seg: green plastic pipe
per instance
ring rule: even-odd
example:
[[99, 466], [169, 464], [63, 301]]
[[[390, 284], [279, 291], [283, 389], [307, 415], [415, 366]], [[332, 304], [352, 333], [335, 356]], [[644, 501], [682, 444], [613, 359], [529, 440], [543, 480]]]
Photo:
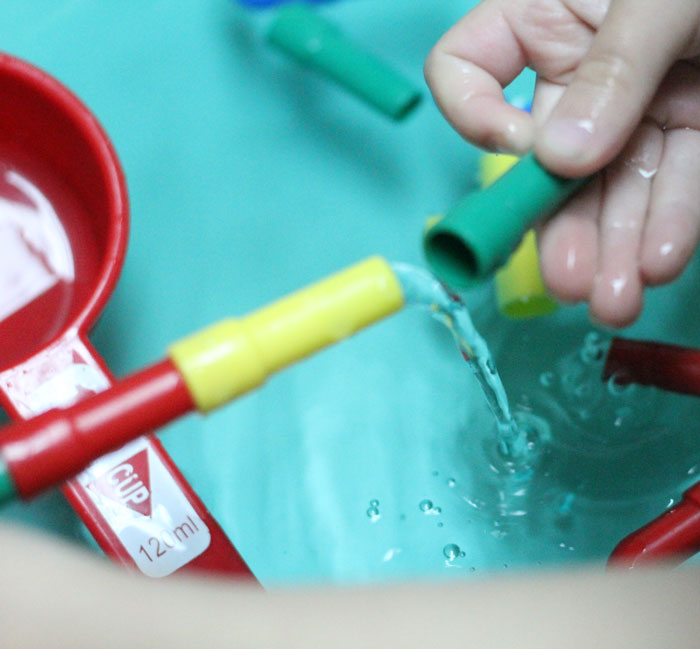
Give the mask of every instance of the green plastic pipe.
[[564, 178], [552, 174], [539, 164], [533, 154], [529, 153], [489, 187], [471, 194], [446, 213], [444, 218], [425, 231], [423, 244], [426, 258], [434, 273], [453, 288], [466, 288], [489, 276], [506, 263], [507, 259], [517, 246], [525, 232], [537, 221], [552, 215], [570, 196], [587, 182], [590, 178]]
[[412, 83], [379, 59], [348, 39], [333, 25], [320, 16], [315, 10], [300, 4], [290, 4], [281, 9], [266, 35], [270, 42], [293, 58], [331, 78], [388, 116], [397, 120], [406, 116], [420, 101], [421, 91]]
[[12, 478], [8, 468], [4, 461], [0, 460], [0, 504], [13, 500], [17, 497], [17, 492]]

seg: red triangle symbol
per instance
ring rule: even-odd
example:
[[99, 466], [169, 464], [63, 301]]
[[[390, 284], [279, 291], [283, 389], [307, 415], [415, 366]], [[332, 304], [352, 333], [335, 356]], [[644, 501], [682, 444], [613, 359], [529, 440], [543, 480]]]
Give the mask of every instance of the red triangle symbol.
[[147, 517], [151, 517], [151, 498], [150, 475], [147, 449], [144, 449], [110, 470], [94, 481], [88, 484], [87, 487], [103, 496]]

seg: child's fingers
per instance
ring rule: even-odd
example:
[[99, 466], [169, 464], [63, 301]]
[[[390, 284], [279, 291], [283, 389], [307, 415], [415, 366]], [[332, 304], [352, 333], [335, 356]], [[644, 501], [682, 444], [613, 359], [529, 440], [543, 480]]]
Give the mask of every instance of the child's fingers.
[[689, 129], [666, 131], [663, 156], [654, 180], [649, 215], [644, 234], [640, 258], [642, 276], [645, 282], [652, 285], [662, 284], [670, 281], [680, 274], [695, 250], [700, 233], [700, 131]]
[[587, 300], [592, 290], [598, 257], [598, 218], [601, 206], [602, 182], [596, 177], [588, 186], [573, 197], [556, 216], [543, 225], [538, 237], [541, 270], [544, 281], [550, 292], [561, 301], [570, 303]]
[[598, 268], [590, 298], [591, 315], [598, 321], [616, 327], [626, 326], [636, 319], [641, 310], [643, 288], [638, 262], [643, 230], [649, 204], [654, 173], [658, 166], [663, 146], [663, 134], [656, 125], [645, 122], [636, 131], [625, 150], [605, 172], [605, 190], [599, 225], [599, 253]]
[[683, 53], [697, 27], [700, 4], [695, 0], [676, 0], [672, 5], [656, 0], [613, 0], [604, 21], [594, 39], [590, 51], [580, 64], [570, 84], [536, 139], [536, 153], [545, 165], [563, 175], [573, 176], [590, 174], [603, 167], [619, 153], [637, 126], [663, 78], [671, 66]]
[[515, 36], [502, 12], [500, 0], [486, 0], [469, 13], [442, 37], [428, 57], [425, 66], [425, 75], [437, 104], [447, 119], [462, 136], [475, 143], [490, 149], [499, 149], [522, 154], [531, 147], [533, 140], [533, 126], [530, 116], [506, 103], [501, 89], [516, 77], [526, 64], [525, 57]]
[[567, 86], [560, 83], [556, 83], [538, 76], [535, 86], [535, 89], [532, 102], [531, 113], [534, 120], [535, 128], [541, 128], [547, 120], [564, 93]]

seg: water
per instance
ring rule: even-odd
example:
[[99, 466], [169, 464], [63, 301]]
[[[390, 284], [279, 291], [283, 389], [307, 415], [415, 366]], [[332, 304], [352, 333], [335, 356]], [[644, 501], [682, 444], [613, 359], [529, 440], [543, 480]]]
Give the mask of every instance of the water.
[[11, 366], [51, 339], [76, 315], [87, 300], [93, 287], [92, 281], [101, 263], [99, 244], [94, 235], [94, 218], [76, 197], [60, 174], [40, 161], [30, 159], [26, 152], [9, 149], [4, 145], [0, 149], [0, 339], [4, 343], [0, 349], [0, 369]]
[[485, 341], [473, 325], [469, 312], [465, 304], [457, 296], [452, 294], [432, 275], [424, 270], [407, 264], [397, 263], [392, 266], [402, 285], [407, 303], [417, 305], [429, 309], [432, 315], [450, 330], [459, 348], [474, 374], [482, 389], [487, 402], [496, 422], [499, 449], [505, 457], [515, 460], [521, 458], [528, 450], [527, 437], [512, 414], [504, 387], [497, 370], [495, 362]]
[[466, 553], [460, 549], [460, 548], [457, 544], [451, 543], [444, 546], [443, 550], [443, 554], [446, 560], [450, 562], [457, 560], [457, 559], [465, 557]]
[[[563, 562], [595, 556], [607, 556], [619, 539], [659, 513], [676, 499], [681, 484], [694, 474], [700, 460], [699, 446], [683, 439], [682, 434], [659, 410], [659, 390], [619, 383], [614, 376], [603, 382], [602, 371], [610, 340], [606, 333], [572, 328], [565, 337], [558, 332], [544, 340], [529, 340], [533, 330], [546, 337], [548, 329], [523, 323], [485, 322], [485, 329], [499, 333], [501, 350], [504, 338], [517, 348], [517, 353], [504, 353], [505, 360], [519, 359], [516, 378], [508, 382], [520, 390], [510, 401], [487, 343], [479, 333], [465, 304], [425, 270], [397, 263], [393, 267], [404, 288], [408, 303], [420, 306], [448, 328], [476, 378], [493, 418], [492, 425], [475, 429], [467, 424], [458, 436], [456, 447], [444, 440], [453, 466], [440, 482], [452, 498], [445, 501], [445, 513], [426, 497], [417, 506], [422, 515], [441, 513], [438, 528], [451, 539], [440, 546], [446, 567], [471, 569], [458, 560], [473, 541], [463, 541], [455, 533], [474, 523], [484, 536], [478, 543], [489, 558], [487, 568], [548, 562]], [[539, 353], [523, 363], [523, 350], [537, 349]], [[609, 528], [608, 534], [590, 535], [592, 529]], [[644, 471], [653, 461], [656, 467], [653, 472]], [[442, 473], [434, 469], [431, 474], [436, 479]]]

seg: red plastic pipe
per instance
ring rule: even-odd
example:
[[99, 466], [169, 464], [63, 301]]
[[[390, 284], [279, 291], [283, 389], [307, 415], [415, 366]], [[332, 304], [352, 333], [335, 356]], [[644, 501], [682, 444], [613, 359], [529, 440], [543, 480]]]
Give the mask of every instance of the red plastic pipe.
[[608, 566], [633, 568], [649, 563], [663, 561], [668, 565], [679, 564], [700, 550], [700, 482], [686, 491], [680, 503], [646, 525], [623, 539], [612, 552], [608, 562]]
[[58, 484], [76, 475], [92, 461], [136, 438], [163, 425], [195, 407], [182, 377], [170, 360], [166, 360], [119, 381], [106, 390], [89, 397], [67, 409], [54, 409], [34, 418], [15, 423], [4, 429], [0, 445], [0, 456], [8, 466], [19, 495], [28, 498], [51, 486]]
[[[634, 383], [653, 386], [677, 393], [700, 396], [700, 350], [649, 341], [641, 341], [613, 338], [603, 371], [603, 380], [614, 377], [621, 383]], [[609, 565], [633, 568], [646, 563], [663, 561], [667, 564], [679, 564], [700, 550], [700, 482], [686, 491], [680, 503], [646, 525], [623, 539], [613, 551], [609, 559]]]
[[613, 376], [621, 383], [634, 383], [653, 386], [678, 393], [700, 396], [700, 350], [655, 342], [630, 340], [619, 338], [613, 338], [607, 355], [602, 377], [606, 380]]

